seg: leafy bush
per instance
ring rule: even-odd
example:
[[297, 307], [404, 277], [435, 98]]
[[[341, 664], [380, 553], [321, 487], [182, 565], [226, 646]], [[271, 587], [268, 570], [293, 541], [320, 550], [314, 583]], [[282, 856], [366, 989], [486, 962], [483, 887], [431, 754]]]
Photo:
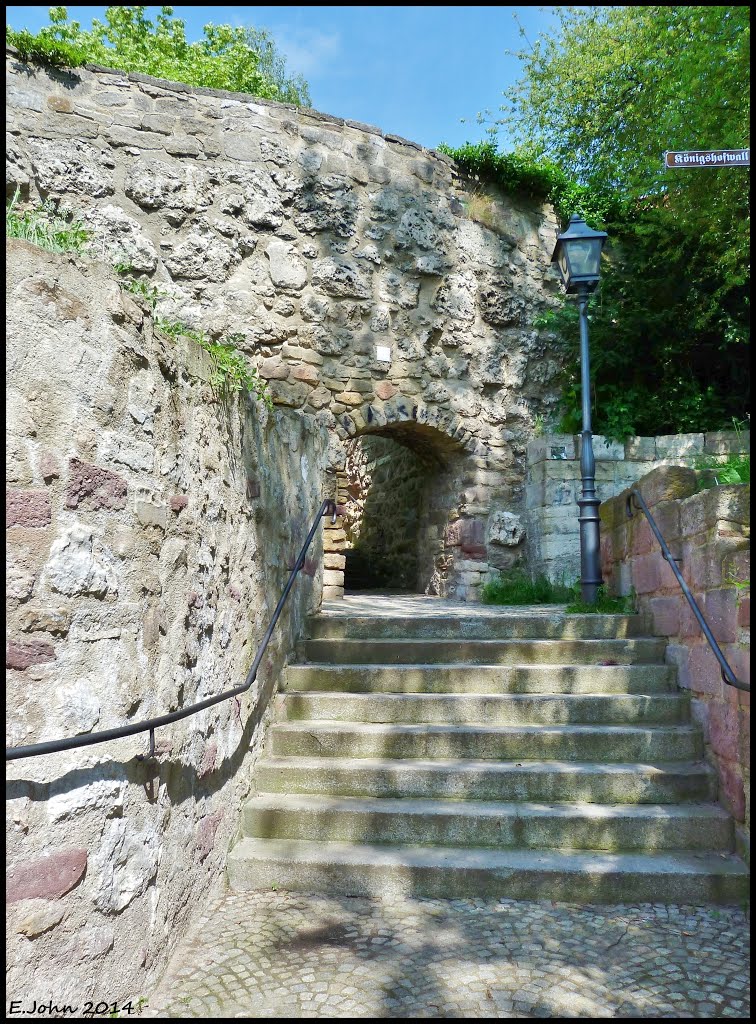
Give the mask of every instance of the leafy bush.
[[186, 40], [184, 21], [173, 17], [173, 7], [162, 6], [155, 23], [145, 17], [146, 6], [108, 6], [105, 13], [105, 23], [93, 18], [91, 30], [83, 30], [78, 21], [69, 21], [66, 7], [49, 8], [50, 25], [44, 27], [35, 35], [24, 29], [18, 31], [6, 26], [6, 42], [17, 49], [22, 59], [38, 61], [56, 66], [76, 67], [88, 62], [129, 72], [134, 71], [186, 84], [240, 92], [297, 105], [310, 106], [309, 86], [301, 76], [287, 77], [284, 58], [277, 52], [274, 41], [265, 30], [209, 24], [203, 27], [203, 40], [191, 43]]
[[561, 604], [575, 598], [575, 588], [562, 582], [553, 582], [544, 575], [531, 576], [523, 570], [515, 569], [500, 573], [499, 577], [485, 584], [482, 589], [481, 598], [483, 603], [501, 605]]
[[455, 160], [458, 166], [472, 181], [493, 183], [507, 193], [520, 194], [551, 203], [563, 219], [567, 220], [572, 213], [579, 212], [588, 219], [604, 221], [618, 204], [617, 199], [607, 192], [598, 192], [584, 187], [573, 181], [552, 161], [532, 157], [524, 149], [509, 153], [498, 153], [496, 143], [490, 140], [474, 144], [467, 143], [459, 147], [451, 147], [442, 143], [437, 149]]
[[52, 252], [69, 252], [80, 253], [84, 251], [91, 236], [82, 223], [75, 218], [72, 212], [47, 200], [33, 208], [22, 212], [18, 210], [19, 191], [17, 188], [6, 209], [6, 237], [21, 238]]
[[700, 471], [699, 482], [699, 490], [721, 485], [750, 483], [750, 454], [730, 454], [720, 462], [714, 457], [702, 457], [696, 461], [695, 468]]

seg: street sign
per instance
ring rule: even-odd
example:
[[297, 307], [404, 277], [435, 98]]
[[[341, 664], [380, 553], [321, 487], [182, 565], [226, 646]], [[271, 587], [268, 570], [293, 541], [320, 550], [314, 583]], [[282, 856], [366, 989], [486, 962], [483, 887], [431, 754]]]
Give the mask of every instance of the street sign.
[[664, 163], [666, 168], [722, 167], [750, 167], [750, 148], [734, 150], [694, 151], [665, 151], [664, 156]]

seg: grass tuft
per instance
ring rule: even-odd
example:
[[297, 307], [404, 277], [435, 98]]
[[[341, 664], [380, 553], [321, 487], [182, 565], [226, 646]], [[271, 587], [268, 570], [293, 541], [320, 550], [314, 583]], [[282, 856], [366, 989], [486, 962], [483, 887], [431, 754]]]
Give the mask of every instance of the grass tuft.
[[575, 598], [575, 589], [562, 581], [554, 582], [544, 575], [532, 577], [524, 570], [515, 569], [500, 573], [498, 578], [484, 584], [481, 595], [482, 603], [500, 605], [560, 604]]
[[6, 237], [24, 239], [48, 251], [59, 253], [68, 252], [83, 253], [91, 236], [80, 220], [76, 220], [72, 212], [47, 200], [32, 209], [21, 212], [18, 208], [19, 192], [17, 188], [6, 209]]

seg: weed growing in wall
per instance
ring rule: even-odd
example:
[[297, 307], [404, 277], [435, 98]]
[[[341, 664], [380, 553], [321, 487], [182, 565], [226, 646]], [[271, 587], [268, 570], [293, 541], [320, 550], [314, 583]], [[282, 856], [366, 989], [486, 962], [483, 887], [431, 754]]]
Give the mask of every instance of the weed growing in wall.
[[179, 337], [187, 337], [206, 351], [211, 357], [213, 364], [213, 373], [211, 379], [211, 385], [222, 393], [233, 392], [244, 390], [252, 392], [269, 410], [273, 408], [272, 398], [266, 381], [261, 378], [255, 366], [251, 368], [236, 346], [243, 336], [236, 334], [229, 335], [217, 342], [211, 341], [203, 331], [197, 331], [180, 322], [161, 317], [154, 317], [154, 326], [162, 333], [175, 340]]
[[6, 237], [21, 238], [49, 251], [58, 253], [67, 252], [81, 253], [85, 251], [91, 235], [79, 220], [75, 219], [73, 212], [46, 200], [32, 209], [23, 211], [18, 210], [19, 190], [17, 188], [6, 209]]
[[[704, 490], [713, 486], [750, 483], [750, 453], [736, 452], [729, 454], [720, 461], [716, 456], [701, 456], [694, 462], [694, 468], [699, 471], [698, 490]], [[742, 433], [748, 424], [733, 417], [732, 422], [737, 437], [738, 447], [742, 447], [741, 442]]]

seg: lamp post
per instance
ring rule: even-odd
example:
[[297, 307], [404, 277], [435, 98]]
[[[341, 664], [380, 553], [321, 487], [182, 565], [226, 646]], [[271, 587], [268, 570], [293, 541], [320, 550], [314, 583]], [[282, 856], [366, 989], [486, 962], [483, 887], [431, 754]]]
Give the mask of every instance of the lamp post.
[[566, 231], [558, 236], [551, 263], [557, 263], [567, 294], [577, 293], [580, 317], [580, 340], [582, 423], [580, 458], [582, 497], [578, 499], [580, 532], [581, 596], [584, 602], [595, 605], [598, 589], [602, 582], [600, 567], [599, 501], [595, 488], [595, 461], [592, 442], [588, 330], [586, 309], [589, 294], [596, 288], [600, 274], [600, 256], [607, 234], [590, 229], [583, 218], [573, 213]]

